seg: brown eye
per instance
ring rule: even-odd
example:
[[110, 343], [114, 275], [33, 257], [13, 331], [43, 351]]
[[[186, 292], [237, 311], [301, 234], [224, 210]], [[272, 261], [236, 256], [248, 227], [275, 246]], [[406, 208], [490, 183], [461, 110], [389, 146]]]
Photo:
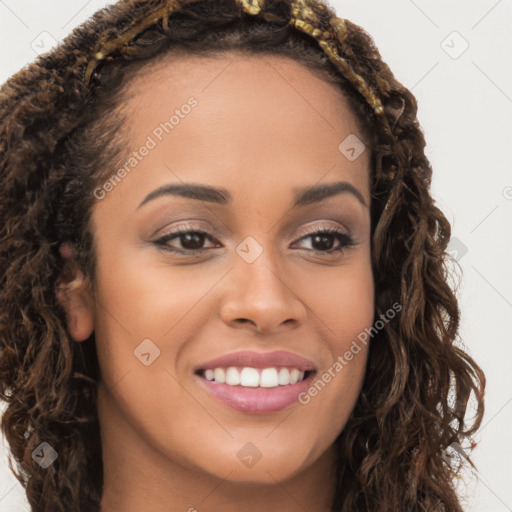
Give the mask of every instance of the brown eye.
[[[214, 242], [213, 237], [204, 231], [190, 228], [185, 226], [180, 226], [180, 227], [158, 239], [154, 242], [156, 245], [161, 246], [166, 250], [174, 252], [192, 254], [204, 252], [206, 249], [202, 247], [207, 240]], [[182, 248], [171, 247], [169, 243], [177, 238]]]
[[[347, 248], [351, 246], [357, 245], [351, 236], [336, 228], [329, 227], [327, 228], [317, 228], [300, 239], [301, 240], [311, 239], [312, 250], [316, 251], [320, 253], [330, 254], [338, 252], [342, 252]], [[337, 239], [338, 243], [338, 248], [333, 248]]]

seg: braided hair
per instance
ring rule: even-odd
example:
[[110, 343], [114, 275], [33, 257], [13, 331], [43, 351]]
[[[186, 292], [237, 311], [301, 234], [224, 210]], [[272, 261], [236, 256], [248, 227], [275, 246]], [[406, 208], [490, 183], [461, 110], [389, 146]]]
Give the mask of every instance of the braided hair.
[[[122, 153], [122, 117], [117, 108], [123, 101], [122, 89], [138, 68], [168, 52], [180, 51], [204, 55], [227, 51], [283, 55], [302, 63], [341, 87], [361, 125], [371, 156], [371, 233], [376, 319], [396, 301], [404, 306], [395, 320], [386, 324], [370, 347], [363, 389], [347, 423], [337, 439], [337, 488], [332, 510], [347, 512], [462, 511], [454, 486], [455, 470], [444, 461], [443, 451], [453, 443], [463, 445], [476, 432], [482, 420], [485, 377], [481, 369], [458, 343], [459, 311], [456, 295], [449, 283], [452, 268], [446, 248], [451, 235], [451, 226], [430, 195], [432, 168], [424, 153], [425, 141], [417, 119], [417, 100], [394, 76], [365, 30], [348, 20], [337, 17], [333, 9], [321, 0], [122, 0], [97, 12], [49, 53], [43, 55], [11, 77], [0, 89], [0, 396], [7, 404], [1, 426], [17, 468], [9, 465], [24, 488], [33, 512], [99, 511], [102, 492], [103, 470], [96, 403], [98, 371], [95, 343], [74, 343], [65, 329], [65, 314], [55, 296], [55, 285], [65, 263], [58, 246], [67, 241], [75, 247], [77, 260], [86, 275], [94, 279], [95, 247], [90, 222], [95, 187], [105, 179], [104, 173]], [[58, 460], [43, 471], [30, 457], [40, 442], [48, 442], [59, 454]], [[471, 425], [464, 420], [471, 397], [476, 401], [476, 413]]]

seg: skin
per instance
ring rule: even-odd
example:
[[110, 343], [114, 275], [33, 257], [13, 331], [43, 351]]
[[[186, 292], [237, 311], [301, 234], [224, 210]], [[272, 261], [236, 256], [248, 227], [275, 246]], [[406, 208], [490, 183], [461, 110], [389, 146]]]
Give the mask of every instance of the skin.
[[[101, 375], [98, 402], [105, 475], [101, 512], [239, 511], [241, 502], [247, 512], [266, 510], [329, 512], [334, 490], [334, 441], [346, 423], [359, 394], [366, 365], [367, 345], [306, 405], [296, 403], [271, 414], [245, 414], [220, 403], [198, 385], [192, 369], [198, 364], [231, 352], [248, 349], [260, 352], [287, 350], [312, 360], [321, 376], [346, 352], [357, 335], [371, 326], [374, 316], [374, 286], [371, 266], [369, 150], [351, 163], [337, 148], [349, 134], [360, 134], [356, 120], [340, 90], [297, 62], [277, 56], [245, 56], [229, 53], [212, 58], [173, 55], [149, 66], [129, 84], [130, 97], [123, 105], [129, 121], [121, 139], [129, 152], [138, 150], [157, 126], [194, 96], [198, 104], [120, 183], [93, 206], [92, 226], [97, 246], [97, 263], [94, 287], [76, 266], [76, 286], [58, 294], [67, 311], [69, 333], [79, 343], [95, 332]], [[226, 188], [234, 198], [229, 206], [169, 195], [161, 196], [137, 208], [147, 195], [163, 185], [185, 182]], [[211, 233], [215, 239], [195, 242], [205, 253], [192, 256], [169, 253], [153, 242], [183, 224]], [[352, 184], [363, 196], [366, 206], [346, 192], [307, 206], [291, 208], [295, 188], [343, 180]], [[326, 251], [340, 246], [340, 241], [332, 235], [325, 250], [306, 234], [313, 227], [337, 227], [354, 238], [356, 245], [327, 256]], [[160, 349], [160, 356], [146, 367], [133, 352], [147, 337]], [[264, 252], [250, 264], [235, 251], [247, 236], [252, 236]], [[250, 468], [242, 464], [236, 453], [249, 441], [261, 452], [261, 459]], [[179, 235], [167, 245], [186, 251]], [[62, 252], [72, 262], [72, 249], [63, 245]]]

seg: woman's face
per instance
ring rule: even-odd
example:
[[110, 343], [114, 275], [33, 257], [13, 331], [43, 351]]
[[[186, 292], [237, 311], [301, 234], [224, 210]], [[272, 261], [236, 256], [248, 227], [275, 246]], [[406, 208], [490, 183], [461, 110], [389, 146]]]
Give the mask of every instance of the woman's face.
[[[272, 482], [288, 478], [317, 463], [331, 461], [333, 443], [344, 426], [359, 395], [368, 352], [365, 345], [349, 360], [345, 355], [360, 332], [371, 326], [374, 316], [374, 292], [371, 266], [369, 154], [355, 137], [363, 138], [353, 115], [337, 86], [327, 83], [296, 62], [272, 56], [242, 56], [232, 53], [215, 58], [173, 57], [145, 69], [129, 86], [130, 97], [124, 105], [128, 120], [123, 136], [128, 156], [114, 168], [105, 170], [107, 179], [96, 188], [92, 223], [97, 249], [94, 304], [75, 323], [94, 327], [101, 374], [98, 408], [105, 456], [147, 468], [152, 464], [170, 468], [172, 464], [236, 481]], [[341, 183], [336, 194], [302, 194], [304, 189]], [[189, 193], [191, 185], [201, 187], [201, 200]], [[319, 379], [315, 392], [307, 393]]]

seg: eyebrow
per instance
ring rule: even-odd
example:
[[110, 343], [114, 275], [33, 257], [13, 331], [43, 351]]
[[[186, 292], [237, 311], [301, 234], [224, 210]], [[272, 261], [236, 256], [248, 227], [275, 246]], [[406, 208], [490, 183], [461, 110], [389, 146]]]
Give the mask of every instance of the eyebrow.
[[[162, 186], [147, 195], [137, 208], [138, 209], [150, 201], [168, 195], [183, 197], [223, 205], [229, 205], [232, 200], [232, 196], [226, 189], [209, 186], [190, 183], [183, 183], [179, 184], [170, 184]], [[368, 207], [361, 193], [355, 186], [345, 180], [331, 183], [302, 188], [294, 188], [294, 194], [293, 207], [297, 207], [313, 204], [342, 193], [348, 193], [354, 196], [363, 206]]]

